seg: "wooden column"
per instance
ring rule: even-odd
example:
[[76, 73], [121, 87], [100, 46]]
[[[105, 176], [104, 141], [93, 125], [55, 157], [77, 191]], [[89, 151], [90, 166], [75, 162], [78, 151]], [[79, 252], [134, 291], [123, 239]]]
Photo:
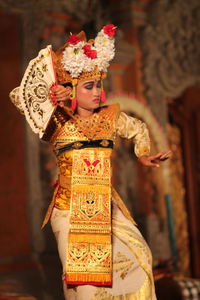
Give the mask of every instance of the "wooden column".
[[0, 34], [1, 38], [0, 57], [1, 104], [0, 115], [1, 145], [1, 150], [0, 163], [1, 167], [0, 178], [0, 200], [1, 204], [0, 217], [0, 257], [2, 262], [9, 261], [9, 257], [19, 257], [29, 254], [30, 248], [28, 229], [27, 204], [27, 185], [25, 171], [25, 162], [24, 118], [19, 116], [19, 113], [9, 99], [9, 92], [19, 84], [20, 80], [20, 55], [19, 42], [20, 38], [19, 33], [18, 19], [16, 17], [0, 12]]

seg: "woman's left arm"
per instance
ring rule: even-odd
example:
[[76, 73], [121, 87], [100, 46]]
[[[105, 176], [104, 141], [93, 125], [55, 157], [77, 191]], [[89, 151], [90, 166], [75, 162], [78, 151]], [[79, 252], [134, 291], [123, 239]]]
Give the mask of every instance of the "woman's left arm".
[[117, 122], [117, 134], [122, 137], [125, 138], [129, 138], [127, 139], [133, 138], [133, 139], [135, 146], [134, 148], [136, 156], [138, 157], [138, 161], [142, 164], [146, 166], [155, 167], [159, 167], [159, 163], [169, 158], [171, 154], [171, 151], [164, 151], [160, 152], [155, 155], [150, 155], [150, 143], [149, 132], [145, 123], [138, 119], [131, 117], [127, 115], [123, 112], [121, 112], [119, 116], [119, 118]]

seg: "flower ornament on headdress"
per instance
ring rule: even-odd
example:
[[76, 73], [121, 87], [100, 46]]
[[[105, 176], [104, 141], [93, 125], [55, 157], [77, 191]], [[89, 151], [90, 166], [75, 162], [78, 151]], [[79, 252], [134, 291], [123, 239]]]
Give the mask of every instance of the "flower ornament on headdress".
[[63, 58], [61, 62], [65, 70], [70, 73], [72, 78], [78, 78], [81, 73], [86, 72], [90, 72], [97, 68], [101, 72], [106, 72], [110, 62], [113, 58], [115, 53], [114, 44], [114, 38], [116, 27], [111, 24], [104, 26], [102, 30], [98, 34], [94, 41], [93, 45], [89, 42], [81, 41], [77, 35], [71, 34], [68, 41], [68, 45], [63, 52]]
[[[113, 24], [108, 24], [101, 29], [94, 40], [86, 41], [85, 33], [83, 32], [77, 34], [71, 34], [66, 44], [56, 53], [58, 62], [57, 69], [58, 81], [60, 75], [60, 83], [71, 82], [73, 87], [72, 98], [71, 96], [73, 110], [75, 109], [76, 103], [76, 86], [79, 80], [84, 80], [93, 78], [98, 77], [101, 79], [105, 78], [106, 72], [110, 62], [113, 58], [115, 53], [114, 43], [114, 39], [116, 28]], [[105, 95], [103, 89], [103, 84], [101, 84], [102, 88], [102, 102], [106, 101], [105, 100]]]

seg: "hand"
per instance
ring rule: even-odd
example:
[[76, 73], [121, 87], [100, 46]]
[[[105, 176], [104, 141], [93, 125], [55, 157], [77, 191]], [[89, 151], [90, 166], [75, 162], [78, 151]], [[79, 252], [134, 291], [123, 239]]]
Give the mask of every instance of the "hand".
[[54, 105], [64, 106], [64, 101], [70, 99], [71, 89], [71, 87], [65, 87], [61, 85], [56, 85], [58, 86], [53, 85], [50, 90], [50, 95], [51, 101], [52, 101]]
[[159, 167], [160, 166], [159, 163], [164, 161], [170, 158], [171, 154], [171, 151], [162, 151], [156, 154], [157, 155], [147, 156], [142, 156], [138, 158], [138, 161], [145, 166], [155, 167]]

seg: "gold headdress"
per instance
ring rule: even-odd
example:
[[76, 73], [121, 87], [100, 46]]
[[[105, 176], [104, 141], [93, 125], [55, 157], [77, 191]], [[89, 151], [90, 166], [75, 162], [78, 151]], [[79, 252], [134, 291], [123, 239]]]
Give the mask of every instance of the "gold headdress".
[[[109, 63], [113, 58], [115, 53], [114, 44], [114, 37], [116, 28], [113, 24], [109, 24], [104, 26], [95, 39], [87, 41], [85, 33], [82, 30], [78, 35], [70, 34], [69, 40], [57, 51], [53, 55], [55, 66], [56, 71], [57, 79], [60, 84], [71, 83], [73, 87], [72, 97], [72, 108], [75, 101], [76, 97], [76, 86], [79, 80], [84, 80], [96, 78], [104, 79], [106, 76], [107, 70]], [[102, 99], [106, 98], [105, 97], [102, 83]]]

